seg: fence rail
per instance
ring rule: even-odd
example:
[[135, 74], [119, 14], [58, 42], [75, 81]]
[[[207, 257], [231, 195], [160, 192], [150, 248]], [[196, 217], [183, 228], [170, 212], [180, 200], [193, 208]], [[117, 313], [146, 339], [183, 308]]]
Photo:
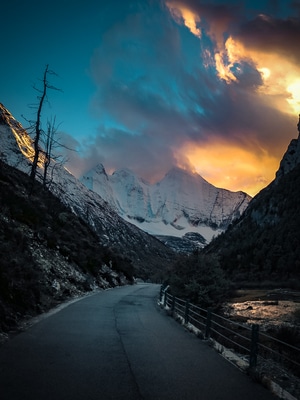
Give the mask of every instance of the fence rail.
[[184, 324], [192, 326], [205, 339], [213, 339], [221, 345], [237, 354], [245, 360], [249, 368], [253, 369], [260, 365], [272, 362], [281, 366], [292, 372], [296, 376], [300, 377], [300, 348], [282, 341], [259, 330], [259, 325], [255, 324], [249, 325], [238, 323], [215, 313], [208, 309], [204, 309], [189, 302], [189, 301], [181, 299], [168, 293], [168, 288], [162, 287], [160, 293], [160, 304], [169, 311], [172, 316], [179, 317]]

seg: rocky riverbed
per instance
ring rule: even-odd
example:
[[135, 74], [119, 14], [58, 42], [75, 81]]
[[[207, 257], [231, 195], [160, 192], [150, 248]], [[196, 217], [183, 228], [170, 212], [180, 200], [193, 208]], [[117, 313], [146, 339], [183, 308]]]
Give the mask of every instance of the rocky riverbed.
[[234, 320], [249, 324], [259, 324], [262, 330], [265, 330], [271, 327], [279, 327], [283, 325], [290, 326], [300, 326], [300, 292], [286, 289], [277, 289], [275, 290], [240, 290], [236, 291], [235, 295], [229, 302], [224, 305], [224, 314]]

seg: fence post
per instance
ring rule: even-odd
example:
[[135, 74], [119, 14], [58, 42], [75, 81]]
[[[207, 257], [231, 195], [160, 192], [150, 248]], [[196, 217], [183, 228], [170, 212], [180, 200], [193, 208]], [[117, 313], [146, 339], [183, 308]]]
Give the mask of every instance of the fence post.
[[165, 289], [164, 294], [164, 307], [166, 307], [167, 303], [167, 292]]
[[184, 317], [185, 323], [186, 325], [189, 321], [189, 309], [190, 305], [188, 300], [187, 299], [185, 306], [185, 315]]
[[249, 363], [249, 367], [251, 368], [255, 368], [257, 365], [258, 344], [259, 336], [259, 325], [255, 324], [252, 325], [251, 344], [250, 354]]
[[211, 309], [208, 309], [207, 312], [206, 327], [205, 334], [205, 338], [208, 339], [209, 339], [210, 335], [211, 323], [212, 317], [212, 313]]
[[173, 316], [175, 308], [175, 295], [172, 296], [171, 310], [172, 316]]

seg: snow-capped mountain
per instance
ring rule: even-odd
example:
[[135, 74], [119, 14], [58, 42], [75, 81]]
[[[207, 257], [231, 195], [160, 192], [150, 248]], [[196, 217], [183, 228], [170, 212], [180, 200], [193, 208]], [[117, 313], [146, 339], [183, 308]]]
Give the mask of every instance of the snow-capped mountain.
[[111, 175], [107, 174], [103, 165], [99, 165], [85, 174], [81, 179], [85, 186], [98, 194], [105, 200], [124, 218], [149, 233], [158, 237], [163, 241], [163, 237], [182, 237], [188, 233], [197, 233], [199, 237], [190, 235], [190, 240], [198, 241], [199, 247], [208, 242], [216, 235], [225, 230], [231, 222], [242, 214], [252, 198], [244, 192], [232, 192], [228, 190], [217, 188], [209, 183], [198, 174], [189, 172], [179, 168], [173, 168], [157, 183], [151, 184], [138, 177], [132, 171], [125, 169], [117, 170]]
[[[145, 278], [152, 275], [160, 270], [174, 256], [173, 252], [158, 240], [139, 229], [135, 226], [123, 220], [104, 199], [94, 192], [89, 190], [64, 167], [52, 161], [50, 168], [50, 174], [53, 178], [49, 189], [78, 216], [87, 221], [97, 234], [102, 245], [114, 248], [116, 252], [129, 259], [136, 268], [139, 275]], [[30, 159], [32, 156], [32, 140], [20, 123], [16, 121], [9, 111], [0, 103], [0, 157], [5, 163], [25, 172], [29, 173], [31, 164]]]

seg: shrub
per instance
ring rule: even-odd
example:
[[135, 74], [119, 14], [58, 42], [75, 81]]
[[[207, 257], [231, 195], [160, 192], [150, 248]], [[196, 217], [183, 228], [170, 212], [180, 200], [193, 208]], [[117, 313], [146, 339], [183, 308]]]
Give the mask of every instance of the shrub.
[[204, 307], [218, 306], [227, 296], [230, 290], [230, 283], [225, 277], [224, 273], [220, 267], [219, 262], [216, 256], [196, 254], [185, 258], [179, 259], [170, 271], [169, 280], [168, 278], [172, 293], [177, 296], [187, 298], [192, 302], [200, 305]]
[[300, 335], [298, 330], [297, 327], [293, 327], [282, 325], [278, 330], [276, 335], [277, 339], [294, 346], [298, 344], [300, 339]]

